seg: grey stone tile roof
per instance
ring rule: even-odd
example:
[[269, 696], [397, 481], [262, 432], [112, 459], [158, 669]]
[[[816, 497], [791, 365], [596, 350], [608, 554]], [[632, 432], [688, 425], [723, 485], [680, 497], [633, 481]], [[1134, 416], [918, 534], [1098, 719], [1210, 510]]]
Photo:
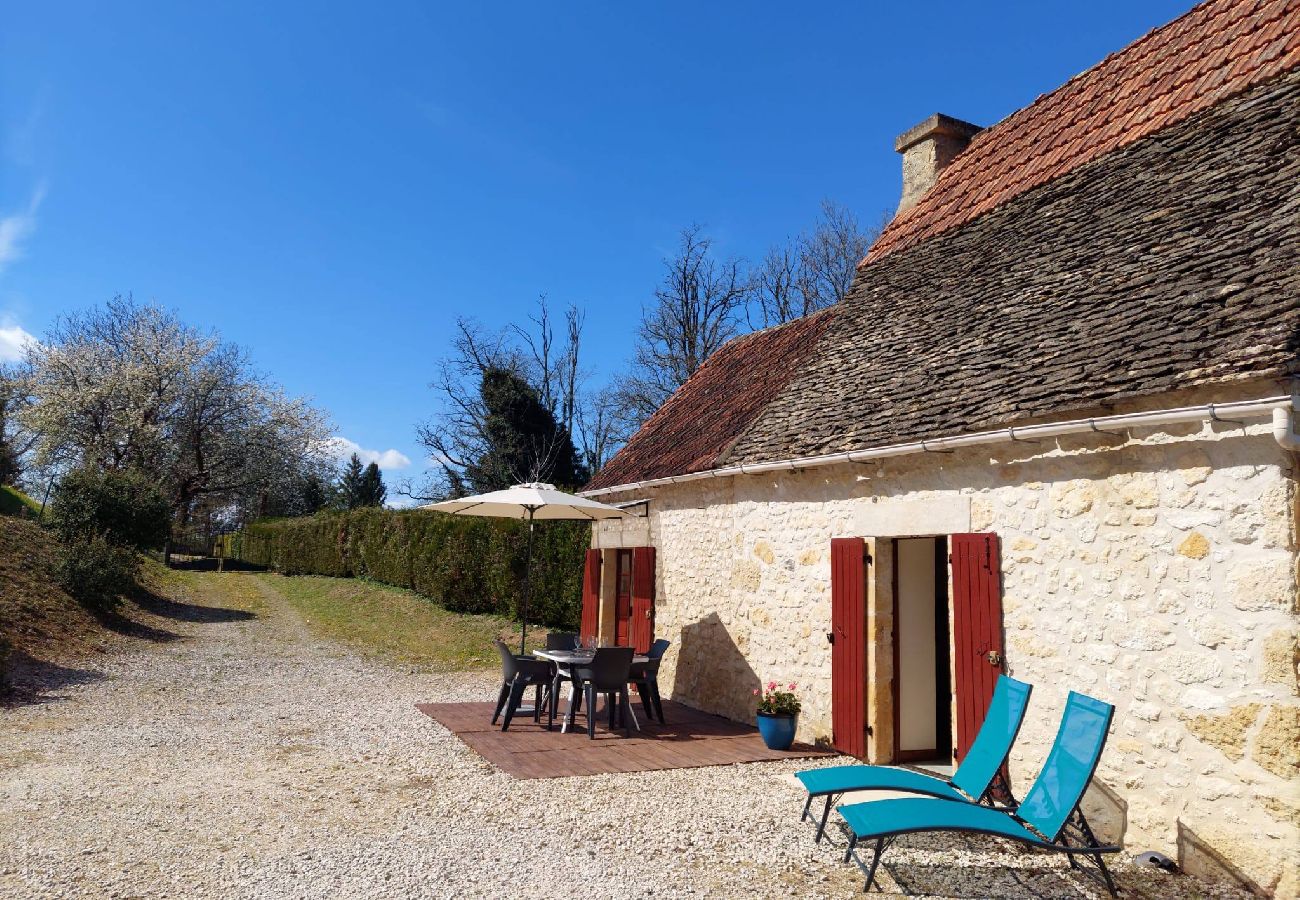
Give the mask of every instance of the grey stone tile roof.
[[1295, 70], [1023, 194], [973, 221], [865, 266], [817, 346], [716, 465], [782, 459], [985, 429], [1035, 417], [1103, 406], [1110, 402], [1213, 382], [1297, 373], [1300, 366], [1300, 72]]

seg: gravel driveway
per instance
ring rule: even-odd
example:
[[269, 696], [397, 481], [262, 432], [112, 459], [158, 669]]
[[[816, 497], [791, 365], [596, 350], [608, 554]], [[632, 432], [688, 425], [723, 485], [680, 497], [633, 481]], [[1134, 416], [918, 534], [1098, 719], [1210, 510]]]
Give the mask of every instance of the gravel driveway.
[[[278, 594], [271, 576], [194, 575], [195, 595], [173, 609], [165, 627], [183, 637], [79, 665], [80, 677], [42, 675], [43, 702], [0, 711], [0, 897], [411, 897], [856, 896], [862, 880], [833, 847], [813, 845], [810, 829], [798, 823], [801, 790], [788, 774], [809, 763], [802, 761], [520, 782], [499, 772], [414, 708], [416, 702], [490, 699], [496, 689], [490, 674], [431, 674], [397, 670], [311, 636]], [[910, 896], [1009, 897], [1102, 896], [1054, 855], [1023, 855], [995, 841], [929, 836], [905, 840], [890, 851], [888, 885], [902, 884]], [[1119, 864], [1129, 896], [1221, 895], [1192, 880], [1133, 870]], [[257, 614], [251, 619], [213, 609], [238, 597]]]

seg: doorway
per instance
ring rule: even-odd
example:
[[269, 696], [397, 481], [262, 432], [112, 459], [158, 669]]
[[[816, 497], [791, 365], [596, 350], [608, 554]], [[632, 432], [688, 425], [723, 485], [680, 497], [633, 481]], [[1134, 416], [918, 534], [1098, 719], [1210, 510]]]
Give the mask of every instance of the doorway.
[[951, 644], [948, 603], [948, 549], [946, 537], [901, 538], [894, 541], [893, 638], [894, 675], [893, 680], [894, 758], [896, 762], [949, 761], [952, 754], [951, 726], [952, 704], [950, 664]]
[[614, 616], [615, 626], [615, 646], [631, 646], [630, 626], [632, 611], [632, 580], [633, 554], [631, 549], [621, 549], [616, 551], [616, 570]]

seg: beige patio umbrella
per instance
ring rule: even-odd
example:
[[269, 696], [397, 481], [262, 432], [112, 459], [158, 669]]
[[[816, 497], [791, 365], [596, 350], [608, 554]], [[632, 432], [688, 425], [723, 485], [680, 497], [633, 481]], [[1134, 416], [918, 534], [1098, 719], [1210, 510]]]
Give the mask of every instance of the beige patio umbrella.
[[598, 520], [624, 517], [628, 514], [618, 508], [562, 491], [550, 484], [533, 482], [516, 485], [507, 489], [424, 505], [420, 508], [460, 515], [526, 519], [528, 523], [528, 545], [523, 604], [521, 610], [521, 656], [525, 651], [528, 617], [531, 595], [532, 546], [535, 520]]

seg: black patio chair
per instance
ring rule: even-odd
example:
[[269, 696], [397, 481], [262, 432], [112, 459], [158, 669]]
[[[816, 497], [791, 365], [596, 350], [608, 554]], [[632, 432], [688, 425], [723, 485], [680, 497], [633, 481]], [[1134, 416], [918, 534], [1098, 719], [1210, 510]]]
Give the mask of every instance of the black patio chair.
[[538, 723], [544, 702], [550, 702], [551, 665], [545, 661], [528, 657], [513, 655], [503, 641], [497, 640], [495, 644], [502, 661], [503, 679], [492, 721], [494, 726], [504, 710], [503, 731], [507, 730], [522, 701], [523, 695], [529, 686], [534, 686], [536, 691], [533, 712], [534, 721]]
[[[557, 710], [557, 706], [562, 686], [566, 683], [571, 681], [571, 674], [568, 668], [551, 663], [551, 673], [547, 729], [552, 730]], [[548, 632], [546, 636], [546, 650], [575, 651], [578, 634], [569, 632]]]
[[635, 663], [631, 666], [629, 674], [629, 683], [636, 685], [640, 699], [648, 720], [656, 717], [661, 724], [666, 724], [657, 679], [657, 675], [664, 654], [671, 644], [669, 640], [661, 639], [655, 641], [647, 653], [648, 661], [644, 663]]
[[617, 712], [625, 729], [625, 734], [630, 736], [632, 727], [640, 728], [630, 704], [629, 675], [634, 652], [632, 647], [598, 648], [590, 664], [574, 670], [573, 674], [575, 687], [580, 687], [584, 697], [588, 736], [594, 740], [595, 726], [595, 702], [597, 694], [605, 694], [610, 720], [610, 729], [615, 726], [615, 696], [618, 698]]
[[566, 650], [571, 651], [575, 649], [575, 642], [578, 636], [577, 633], [563, 632], [548, 632], [546, 636], [546, 650]]

